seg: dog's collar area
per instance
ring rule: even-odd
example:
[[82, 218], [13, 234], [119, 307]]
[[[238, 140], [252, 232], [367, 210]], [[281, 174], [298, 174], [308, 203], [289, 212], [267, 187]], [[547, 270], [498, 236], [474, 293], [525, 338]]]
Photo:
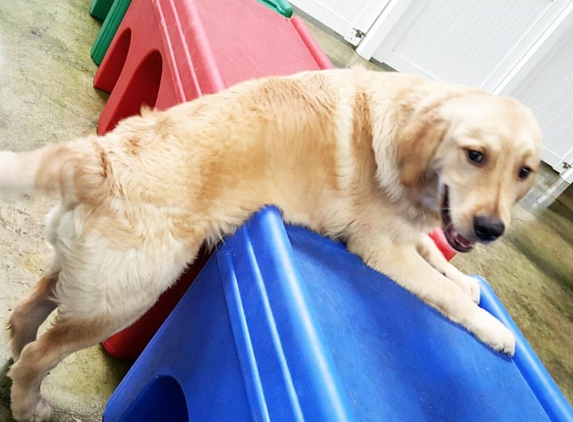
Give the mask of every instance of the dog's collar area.
[[444, 185], [444, 191], [441, 210], [441, 215], [445, 237], [452, 248], [459, 252], [468, 252], [473, 249], [474, 245], [471, 241], [465, 238], [460, 234], [458, 232], [453, 224], [450, 212], [449, 195], [449, 190], [447, 185]]

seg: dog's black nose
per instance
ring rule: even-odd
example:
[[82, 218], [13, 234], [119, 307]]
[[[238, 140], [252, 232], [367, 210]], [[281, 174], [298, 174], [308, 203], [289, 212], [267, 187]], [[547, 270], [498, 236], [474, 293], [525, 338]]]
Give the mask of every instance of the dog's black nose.
[[504, 233], [505, 227], [504, 223], [497, 217], [493, 217], [485, 215], [478, 215], [480, 216], [475, 216], [473, 221], [474, 231], [476, 235], [480, 240], [485, 242], [492, 241], [500, 237]]

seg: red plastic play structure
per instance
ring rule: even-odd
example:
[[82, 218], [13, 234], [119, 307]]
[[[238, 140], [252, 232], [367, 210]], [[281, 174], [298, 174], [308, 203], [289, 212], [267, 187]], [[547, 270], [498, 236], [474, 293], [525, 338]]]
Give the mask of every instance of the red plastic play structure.
[[443, 231], [441, 228], [437, 228], [429, 234], [430, 236], [444, 256], [448, 261], [452, 259], [456, 254], [456, 251], [448, 244], [447, 240]]
[[188, 101], [202, 95], [217, 92], [244, 80], [273, 75], [289, 75], [300, 71], [332, 68], [329, 60], [315, 42], [300, 18], [287, 19], [254, 0], [133, 0], [109, 48], [95, 77], [94, 86], [111, 94], [99, 120], [98, 133], [103, 134], [114, 128], [119, 120], [138, 113], [142, 105], [164, 109], [181, 102]]

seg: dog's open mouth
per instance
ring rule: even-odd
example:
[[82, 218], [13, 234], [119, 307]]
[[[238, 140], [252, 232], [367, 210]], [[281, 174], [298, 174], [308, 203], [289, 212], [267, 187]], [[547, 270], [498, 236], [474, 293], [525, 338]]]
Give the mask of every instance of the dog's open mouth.
[[459, 252], [468, 252], [473, 249], [474, 245], [471, 241], [465, 238], [460, 234], [458, 232], [453, 224], [450, 212], [449, 199], [449, 190], [446, 185], [442, 204], [441, 213], [445, 236], [450, 246]]

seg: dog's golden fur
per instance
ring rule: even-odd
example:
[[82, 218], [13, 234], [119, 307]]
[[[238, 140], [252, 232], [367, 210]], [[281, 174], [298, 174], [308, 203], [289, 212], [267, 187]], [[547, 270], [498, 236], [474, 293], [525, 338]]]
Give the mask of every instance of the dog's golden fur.
[[[40, 396], [39, 387], [46, 373], [67, 355], [102, 340], [138, 319], [176, 279], [205, 241], [213, 245], [266, 203], [280, 207], [287, 222], [303, 225], [325, 235], [342, 240], [369, 265], [386, 274], [496, 350], [513, 354], [514, 337], [502, 324], [475, 304], [480, 298], [477, 283], [448, 264], [425, 233], [442, 223], [451, 243], [459, 250], [469, 250], [475, 242], [494, 240], [509, 223], [511, 206], [528, 191], [539, 163], [541, 133], [530, 111], [513, 99], [496, 97], [477, 89], [428, 81], [418, 77], [354, 69], [314, 72], [249, 81], [222, 92], [160, 112], [148, 110], [121, 122], [115, 130], [103, 137], [89, 137], [25, 153], [0, 152], [0, 190], [20, 192], [33, 189], [61, 191], [61, 202], [48, 217], [47, 239], [56, 252], [53, 267], [30, 296], [15, 309], [10, 321], [14, 364], [9, 374], [13, 378], [12, 410], [20, 421], [49, 420], [52, 411]], [[56, 306], [59, 313], [52, 328], [36, 341], [37, 327]], [[476, 227], [476, 215], [497, 222], [481, 235]]]

